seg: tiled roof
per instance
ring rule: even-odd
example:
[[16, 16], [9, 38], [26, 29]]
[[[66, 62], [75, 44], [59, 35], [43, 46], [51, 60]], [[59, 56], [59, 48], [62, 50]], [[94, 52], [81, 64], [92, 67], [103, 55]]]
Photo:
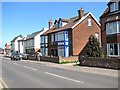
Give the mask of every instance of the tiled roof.
[[101, 17], [109, 12], [109, 7], [107, 7], [107, 8], [100, 17]]
[[[78, 16], [68, 19], [63, 19], [62, 17], [62, 20], [64, 20], [68, 21], [68, 23], [62, 27], [56, 29], [55, 25], [50, 29], [43, 34], [44, 35], [48, 34], [49, 33], [55, 32], [67, 29], [69, 29], [73, 26], [80, 20]], [[85, 13], [87, 14], [84, 14], [85, 17], [88, 13]]]
[[42, 29], [41, 31], [37, 31], [37, 32], [31, 34], [30, 36], [26, 37], [26, 40], [34, 38], [36, 35], [43, 31]]
[[14, 42], [19, 36], [20, 38], [20, 35], [16, 37], [10, 42]]

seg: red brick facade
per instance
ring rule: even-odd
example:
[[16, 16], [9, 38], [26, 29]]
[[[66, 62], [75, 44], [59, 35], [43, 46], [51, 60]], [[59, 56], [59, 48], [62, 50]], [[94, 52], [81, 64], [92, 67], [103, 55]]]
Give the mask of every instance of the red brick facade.
[[90, 15], [89, 17], [91, 18], [91, 22], [92, 26], [90, 27], [88, 27], [88, 23], [87, 18], [85, 20], [72, 30], [73, 35], [72, 40], [73, 38], [73, 55], [79, 55], [86, 45], [88, 41], [89, 36], [91, 35], [95, 36], [95, 33], [98, 33], [99, 35], [99, 41], [101, 44], [101, 29], [95, 21]]
[[120, 43], [120, 34], [119, 33], [113, 34], [111, 34], [107, 35], [106, 32], [107, 32], [106, 29], [106, 24], [111, 22], [120, 21], [120, 11], [119, 13], [120, 9], [120, 1], [119, 4], [119, 10], [111, 12], [110, 11], [110, 5], [114, 2], [110, 2], [108, 5], [108, 7], [104, 12], [100, 18], [101, 28], [101, 35], [102, 39], [101, 37], [102, 41], [102, 46], [104, 51], [104, 55], [107, 56], [107, 43]]

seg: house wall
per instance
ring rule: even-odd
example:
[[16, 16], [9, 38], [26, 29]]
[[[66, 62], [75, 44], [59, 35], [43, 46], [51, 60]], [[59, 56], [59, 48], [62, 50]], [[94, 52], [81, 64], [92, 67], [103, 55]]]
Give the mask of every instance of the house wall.
[[24, 53], [23, 50], [24, 45], [23, 47], [23, 41], [19, 41], [20, 45], [19, 50], [21, 51], [18, 53]]
[[14, 51], [18, 51], [18, 40], [22, 39], [20, 38], [22, 37], [18, 37], [15, 41], [14, 43], [15, 47], [14, 45]]
[[95, 35], [96, 32], [99, 33], [99, 40], [101, 44], [101, 29], [98, 25], [93, 19], [90, 15], [87, 17], [91, 18], [91, 20], [92, 26], [90, 27], [88, 27], [88, 22], [87, 18], [83, 21], [77, 26], [72, 30], [72, 35], [73, 49], [73, 55], [79, 55], [84, 49], [84, 48], [86, 45], [88, 41], [90, 35], [96, 36]]
[[[101, 36], [102, 42], [102, 46], [104, 53], [105, 56], [107, 56], [107, 43], [120, 43], [120, 34], [115, 34], [111, 35], [113, 34], [109, 35], [106, 35], [106, 23], [108, 19], [114, 17], [119, 16], [120, 18], [120, 12], [119, 14], [105, 15], [101, 17], [100, 16], [101, 30]], [[114, 22], [113, 20], [112, 22]], [[120, 4], [119, 5], [120, 7]]]

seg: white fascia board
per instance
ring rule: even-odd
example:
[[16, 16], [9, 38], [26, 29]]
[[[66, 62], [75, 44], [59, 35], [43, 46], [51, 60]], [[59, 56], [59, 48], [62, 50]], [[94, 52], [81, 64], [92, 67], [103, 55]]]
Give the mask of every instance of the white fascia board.
[[84, 20], [90, 15], [91, 15], [98, 25], [101, 26], [101, 25], [91, 12], [89, 12], [86, 16], [82, 17], [75, 25], [71, 27], [73, 29]]

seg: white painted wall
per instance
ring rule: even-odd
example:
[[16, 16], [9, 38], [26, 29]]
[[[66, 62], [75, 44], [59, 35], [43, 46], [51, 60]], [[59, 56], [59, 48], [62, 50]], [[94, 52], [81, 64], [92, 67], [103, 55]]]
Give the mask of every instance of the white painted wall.
[[24, 47], [22, 43], [24, 41], [19, 41], [20, 45], [20, 47], [18, 47], [18, 51], [19, 50], [21, 51], [18, 53], [23, 53], [23, 47]]
[[23, 38], [19, 37], [15, 40], [14, 45], [14, 51], [18, 51], [18, 40], [22, 39]]
[[40, 50], [40, 45], [41, 41], [40, 36], [49, 29], [47, 28], [43, 28], [43, 31], [39, 33], [39, 34], [34, 37], [34, 49], [36, 50], [38, 47]]

